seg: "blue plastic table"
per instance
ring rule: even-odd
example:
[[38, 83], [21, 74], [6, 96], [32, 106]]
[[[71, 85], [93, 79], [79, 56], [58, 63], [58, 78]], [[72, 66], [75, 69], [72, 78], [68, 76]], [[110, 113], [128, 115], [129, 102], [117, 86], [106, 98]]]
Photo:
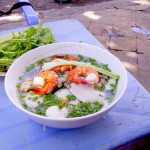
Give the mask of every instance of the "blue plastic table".
[[[4, 87], [4, 77], [0, 77], [0, 150], [62, 150], [106, 150], [111, 149], [150, 133], [150, 94], [135, 80], [133, 76], [128, 73], [128, 85], [125, 93], [118, 104], [104, 117], [90, 125], [84, 127], [73, 129], [57, 129], [49, 127], [42, 127], [44, 126], [33, 121], [29, 118], [23, 113], [19, 110], [11, 103], [6, 95]], [[104, 48], [101, 43], [95, 39], [93, 35], [90, 34], [83, 25], [76, 20], [68, 19], [70, 20], [65, 20], [54, 22], [44, 24], [45, 27], [50, 27], [58, 42], [72, 41], [76, 42], [83, 41], [81, 42], [92, 44]], [[25, 30], [28, 27], [22, 28], [1, 32], [0, 35], [12, 32]]]

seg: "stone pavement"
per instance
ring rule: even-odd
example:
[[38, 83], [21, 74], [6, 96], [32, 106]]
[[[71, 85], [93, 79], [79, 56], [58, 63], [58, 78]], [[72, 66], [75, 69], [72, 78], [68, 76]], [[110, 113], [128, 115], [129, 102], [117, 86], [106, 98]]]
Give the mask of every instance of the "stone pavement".
[[[67, 19], [76, 19], [80, 21], [102, 44], [113, 54], [118, 57], [125, 67], [150, 93], [150, 90], [150, 37], [150, 1], [148, 0], [94, 0], [91, 2], [87, 0], [75, 0], [68, 4], [60, 4], [56, 3], [52, 0], [42, 0], [38, 2], [38, 4], [36, 0], [30, 0], [39, 18], [40, 22], [44, 23], [52, 21]], [[0, 31], [21, 27], [26, 26], [26, 22], [20, 10], [16, 10], [12, 15], [8, 16], [0, 17]], [[0, 10], [8, 10], [8, 8], [16, 2], [16, 0], [0, 0]]]

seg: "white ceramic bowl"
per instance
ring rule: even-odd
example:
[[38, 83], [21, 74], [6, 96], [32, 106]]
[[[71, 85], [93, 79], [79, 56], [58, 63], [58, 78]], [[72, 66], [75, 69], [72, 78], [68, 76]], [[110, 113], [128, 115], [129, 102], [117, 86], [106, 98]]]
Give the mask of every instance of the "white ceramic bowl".
[[[57, 43], [44, 46], [42, 46], [31, 51], [30, 51], [23, 55], [12, 64], [7, 73], [5, 79], [5, 89], [8, 96], [12, 103], [18, 108], [26, 114], [32, 119], [44, 125], [59, 128], [74, 128], [83, 126], [91, 123], [97, 120], [106, 114], [119, 100], [123, 94], [126, 88], [127, 82], [127, 78], [126, 71], [121, 63], [117, 58], [107, 51], [98, 47], [92, 45], [80, 43], [70, 42], [65, 42], [61, 43]], [[120, 79], [119, 80], [116, 94], [114, 99], [112, 103], [106, 108], [96, 113], [86, 116], [75, 118], [63, 118], [65, 119], [59, 118], [53, 119], [35, 114], [28, 111], [24, 109], [21, 105], [17, 96], [17, 90], [16, 85], [18, 82], [18, 77], [22, 75], [26, 67], [35, 62], [43, 58], [54, 55], [65, 55], [63, 54], [77, 55], [79, 54], [87, 57], [91, 57], [103, 63], [108, 64], [113, 73], [120, 75]]]

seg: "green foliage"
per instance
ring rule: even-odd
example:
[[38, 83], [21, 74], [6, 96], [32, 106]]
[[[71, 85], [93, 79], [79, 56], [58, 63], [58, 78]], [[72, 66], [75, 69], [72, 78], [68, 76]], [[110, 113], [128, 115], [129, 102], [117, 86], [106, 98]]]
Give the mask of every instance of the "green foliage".
[[[58, 106], [60, 110], [61, 109], [64, 107], [66, 107], [72, 110], [68, 115], [67, 117], [69, 118], [85, 116], [86, 115], [92, 114], [98, 111], [102, 108], [104, 104], [102, 103], [97, 102], [89, 103], [91, 102], [80, 103], [76, 105], [68, 104], [62, 104], [62, 99], [55, 95], [51, 93], [52, 94], [48, 94], [41, 97], [43, 97], [43, 103], [39, 104], [34, 110], [34, 113], [45, 116], [46, 109], [52, 106]], [[77, 98], [73, 95], [68, 95], [69, 99], [72, 100], [76, 99]], [[37, 100], [36, 96], [35, 98], [34, 96], [34, 100]]]
[[99, 67], [105, 70], [110, 71], [112, 71], [108, 68], [108, 64], [98, 63], [95, 59], [89, 58], [91, 57], [86, 58], [81, 55], [78, 55], [78, 60], [81, 61], [88, 63], [90, 63], [90, 64], [95, 66], [98, 67]]
[[23, 54], [33, 49], [43, 45], [50, 44], [56, 42], [54, 37], [50, 29], [48, 28], [42, 28], [42, 24], [40, 24], [36, 27], [31, 26], [28, 30], [21, 32], [18, 33], [18, 35], [15, 35], [13, 32], [13, 36], [12, 39], [5, 41], [1, 42], [0, 45], [0, 66], [4, 66], [2, 67], [0, 67], [0, 71], [7, 71], [8, 67], [4, 70], [3, 68], [6, 66], [10, 66], [15, 60]]
[[73, 95], [67, 95], [66, 97], [69, 101], [73, 101], [71, 100], [75, 101], [76, 99], [77, 98]]
[[51, 93], [51, 94], [44, 95], [43, 98], [43, 103], [39, 104], [35, 109], [35, 112], [36, 114], [45, 115], [45, 112], [47, 108], [51, 106], [55, 106], [55, 105], [59, 107], [59, 108], [63, 108], [64, 106], [61, 104], [62, 100], [62, 99], [55, 95]]
[[86, 102], [84, 103], [80, 103], [77, 105], [71, 105], [71, 109], [73, 109], [73, 110], [70, 114], [69, 112], [68, 118], [79, 117], [84, 116], [98, 112], [103, 106], [105, 104], [97, 102], [89, 103], [91, 102]]

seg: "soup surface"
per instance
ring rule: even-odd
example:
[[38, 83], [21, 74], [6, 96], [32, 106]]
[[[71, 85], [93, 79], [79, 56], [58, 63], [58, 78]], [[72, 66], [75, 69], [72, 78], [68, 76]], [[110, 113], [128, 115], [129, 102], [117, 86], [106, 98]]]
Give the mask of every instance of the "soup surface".
[[80, 55], [76, 56], [64, 55], [65, 56], [59, 55], [60, 56], [54, 55], [56, 56], [51, 56], [38, 61], [36, 63], [32, 64], [26, 68], [25, 72], [19, 77], [17, 86], [18, 90], [18, 95], [21, 103], [24, 108], [33, 113], [52, 118], [69, 118], [85, 116], [97, 112], [106, 107], [110, 104], [114, 97], [116, 92], [119, 76], [112, 73], [108, 65], [98, 62], [94, 59], [85, 57]]

